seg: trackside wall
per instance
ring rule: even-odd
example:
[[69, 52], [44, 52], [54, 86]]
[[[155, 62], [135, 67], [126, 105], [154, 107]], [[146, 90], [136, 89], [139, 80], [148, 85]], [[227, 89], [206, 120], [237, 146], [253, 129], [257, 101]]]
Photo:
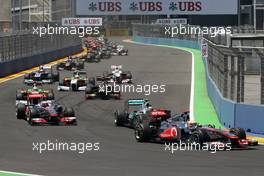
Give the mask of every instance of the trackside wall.
[[1, 62], [0, 65], [0, 77], [2, 77], [19, 72], [25, 70], [29, 69], [36, 66], [48, 63], [67, 56], [75, 54], [82, 51], [82, 46], [80, 43], [79, 45], [67, 47], [65, 48], [55, 50], [48, 52], [35, 55], [27, 57], [17, 59], [5, 62]]

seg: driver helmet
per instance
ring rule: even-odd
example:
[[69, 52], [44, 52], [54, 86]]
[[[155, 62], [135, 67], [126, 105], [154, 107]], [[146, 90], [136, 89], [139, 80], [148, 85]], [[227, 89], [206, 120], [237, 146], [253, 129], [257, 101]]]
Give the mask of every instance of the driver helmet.
[[72, 56], [68, 56], [68, 61], [72, 61]]
[[34, 83], [33, 88], [33, 90], [38, 90], [38, 86], [37, 88], [36, 83]]
[[40, 71], [44, 71], [44, 67], [41, 65], [39, 68]]
[[80, 78], [79, 74], [77, 73], [75, 76], [75, 78]]
[[148, 102], [146, 102], [145, 106], [147, 110], [152, 110], [152, 107], [150, 103]]

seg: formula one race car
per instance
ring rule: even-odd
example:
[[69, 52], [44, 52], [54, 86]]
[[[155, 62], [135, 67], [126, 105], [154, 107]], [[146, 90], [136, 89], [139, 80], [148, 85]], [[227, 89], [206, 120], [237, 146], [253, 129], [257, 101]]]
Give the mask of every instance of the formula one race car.
[[64, 108], [60, 105], [54, 101], [46, 101], [43, 94], [29, 94], [27, 98], [27, 103], [25, 104], [21, 103], [17, 104], [16, 113], [17, 119], [21, 119], [25, 120], [31, 125], [44, 125], [48, 124], [57, 125], [77, 125], [77, 120], [75, 116], [74, 110], [71, 108]]
[[114, 122], [116, 126], [124, 126], [132, 128], [135, 128], [137, 124], [141, 122], [142, 120], [142, 115], [148, 115], [153, 121], [157, 121], [160, 122], [165, 120], [171, 117], [171, 111], [163, 109], [153, 109], [148, 100], [138, 99], [128, 99], [125, 103], [124, 109], [120, 111], [118, 109], [115, 113], [115, 118]]
[[102, 47], [104, 48], [101, 48], [101, 57], [102, 59], [106, 58], [107, 59], [111, 58], [112, 54], [111, 56], [111, 48], [106, 47]]
[[208, 126], [200, 126], [193, 131], [189, 139], [191, 143], [197, 143], [202, 145], [205, 143], [212, 143], [215, 145], [224, 145], [228, 143], [230, 144], [232, 149], [237, 148], [246, 148], [249, 146], [254, 146], [258, 145], [258, 141], [252, 140], [247, 139], [246, 133], [244, 129], [240, 128], [234, 128], [225, 130], [213, 128], [215, 127], [210, 125]]
[[111, 54], [114, 56], [127, 56], [128, 54], [128, 50], [125, 50], [123, 45], [119, 45], [115, 46], [114, 44]]
[[106, 71], [106, 72], [103, 73], [103, 76], [98, 76], [95, 78], [91, 78], [90, 80], [94, 79], [95, 80], [100, 81], [104, 81], [110, 83], [122, 84], [123, 83], [132, 83], [132, 73], [129, 71], [122, 71], [122, 67], [121, 65], [117, 66], [116, 65], [112, 65], [111, 67], [112, 71], [111, 73]]
[[42, 95], [42, 98], [46, 100], [54, 100], [55, 96], [54, 95], [53, 90], [49, 89], [43, 90], [45, 89], [39, 88], [35, 85], [34, 84], [33, 88], [25, 89], [20, 89], [16, 91], [16, 105], [20, 103], [26, 104], [27, 102], [28, 97], [31, 95], [40, 95], [38, 94]]
[[217, 129], [212, 125], [199, 125], [196, 123], [192, 123], [188, 121], [189, 117], [188, 113], [184, 112], [182, 114], [174, 116], [171, 118], [166, 120], [159, 123], [154, 122], [149, 117], [145, 115], [142, 117], [142, 121], [139, 122], [135, 128], [135, 137], [138, 142], [146, 142], [150, 141], [161, 142], [177, 142], [182, 141], [186, 143], [193, 143], [202, 145], [206, 143], [216, 145], [224, 145], [230, 143], [231, 148], [243, 148], [254, 145], [258, 145], [257, 141], [252, 141], [247, 139], [245, 131], [243, 129], [239, 128], [227, 130]]
[[92, 83], [89, 81], [90, 83], [88, 83], [86, 88], [85, 91], [85, 96], [86, 100], [91, 99], [93, 99], [97, 97], [105, 100], [113, 98], [118, 100], [121, 99], [121, 92], [119, 91], [115, 91], [112, 85], [107, 82], [103, 81], [97, 81]]
[[93, 62], [97, 63], [101, 61], [101, 57], [102, 57], [100, 52], [96, 49], [90, 49], [86, 56], [86, 57], [83, 58], [84, 61], [89, 62]]
[[74, 59], [70, 56], [67, 61], [62, 62], [57, 65], [57, 70], [61, 71], [64, 70], [72, 71], [84, 69], [84, 63], [81, 59], [75, 58], [77, 59]]
[[71, 91], [69, 90], [76, 91], [84, 91], [86, 90], [87, 80], [86, 72], [84, 71], [75, 71], [72, 77], [65, 77], [62, 82], [60, 82], [58, 87], [56, 88], [60, 91]]
[[51, 84], [57, 81], [59, 81], [59, 73], [57, 72], [53, 72], [53, 69], [50, 67], [48, 67], [40, 66], [38, 71], [35, 71], [28, 74], [24, 75], [24, 83], [28, 85], [39, 84]]

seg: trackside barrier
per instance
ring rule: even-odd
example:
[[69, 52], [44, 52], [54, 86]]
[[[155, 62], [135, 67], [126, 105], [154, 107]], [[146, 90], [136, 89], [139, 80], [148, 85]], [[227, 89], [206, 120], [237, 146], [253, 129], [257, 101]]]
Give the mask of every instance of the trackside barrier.
[[60, 49], [51, 51], [46, 53], [39, 54], [28, 57], [20, 58], [13, 60], [5, 62], [0, 63], [0, 77], [2, 77], [19, 72], [33, 67], [51, 62], [57, 60], [58, 58], [62, 58], [67, 56], [75, 54], [82, 51], [82, 46], [80, 45], [75, 45], [77, 46], [73, 46]]
[[129, 29], [106, 29], [106, 35], [109, 36], [129, 36]]
[[[221, 94], [215, 83], [212, 79], [208, 73], [208, 69], [207, 60], [204, 59], [204, 63], [206, 70], [206, 75], [207, 93], [213, 104], [217, 114], [220, 122], [226, 127], [230, 128], [235, 127], [241, 127], [250, 132], [264, 134], [264, 106], [251, 105], [249, 104], [236, 103], [233, 101], [224, 98]], [[133, 36], [133, 40], [136, 42], [144, 43], [148, 44], [167, 45], [197, 49], [200, 50], [199, 42], [192, 41], [175, 39], [157, 38], [145, 37], [137, 36]]]
[[198, 42], [185, 40], [174, 39], [164, 38], [159, 38], [145, 37], [137, 36], [133, 36], [133, 40], [137, 42], [152, 44], [163, 45], [170, 45], [174, 46], [183, 47], [189, 48], [198, 49], [200, 50], [200, 46], [199, 46]]

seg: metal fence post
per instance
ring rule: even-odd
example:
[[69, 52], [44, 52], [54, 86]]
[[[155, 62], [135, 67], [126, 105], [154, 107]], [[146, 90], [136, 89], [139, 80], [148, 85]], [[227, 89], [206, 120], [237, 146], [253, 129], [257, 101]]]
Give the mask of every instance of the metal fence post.
[[238, 58], [238, 68], [237, 83], [237, 101], [238, 103], [243, 102], [244, 102], [244, 88], [245, 70], [244, 57], [243, 57], [239, 55]]
[[263, 56], [259, 59], [261, 59], [261, 104], [264, 104], [264, 56]]
[[224, 62], [223, 64], [224, 66], [223, 70], [224, 68], [224, 84], [223, 91], [223, 95], [226, 99], [228, 96], [228, 55], [224, 55], [223, 63]]
[[245, 90], [244, 92], [245, 86], [245, 58], [243, 57], [241, 57], [241, 102], [244, 102], [244, 98]]
[[241, 101], [241, 86], [240, 88], [241, 82], [241, 61], [239, 56], [237, 59], [237, 87], [236, 85], [237, 89], [237, 102], [240, 103]]
[[233, 100], [234, 100], [234, 96], [235, 84], [235, 67], [234, 56], [231, 56], [231, 65], [230, 69], [231, 67], [230, 71], [230, 75], [231, 79], [230, 84], [231, 84], [230, 89], [230, 99]]

